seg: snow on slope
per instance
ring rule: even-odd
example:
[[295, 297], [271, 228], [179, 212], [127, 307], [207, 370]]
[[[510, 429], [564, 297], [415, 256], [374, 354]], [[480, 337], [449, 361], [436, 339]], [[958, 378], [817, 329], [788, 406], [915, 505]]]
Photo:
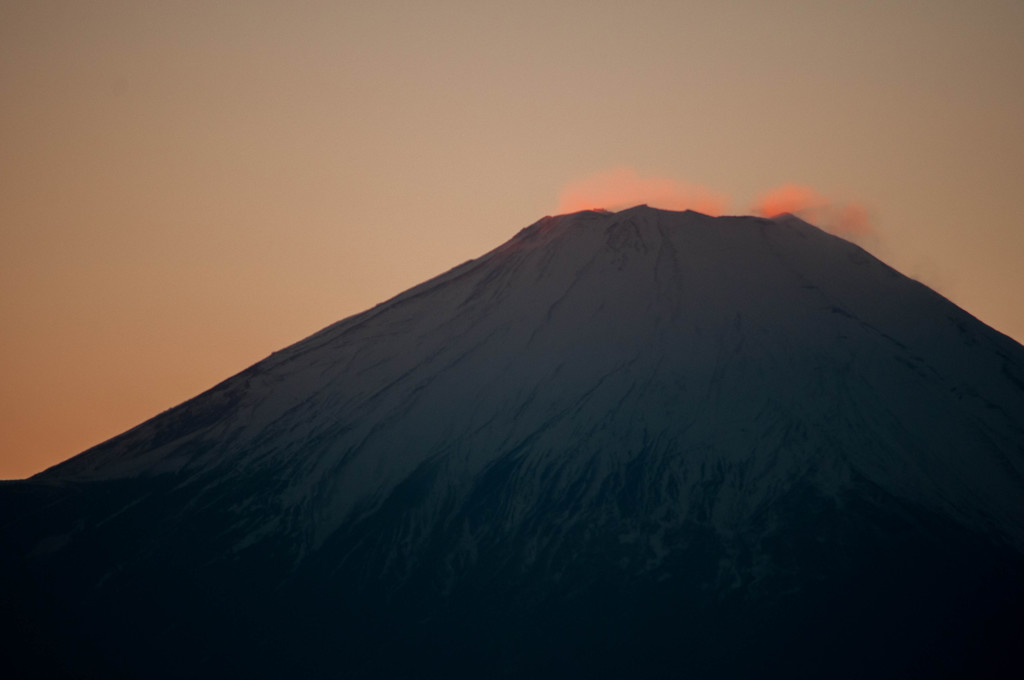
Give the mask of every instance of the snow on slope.
[[[503, 526], [512, 533], [557, 498], [573, 499], [564, 524], [604, 518], [629, 535], [629, 518], [601, 501], [643, 461], [645, 514], [671, 526], [697, 521], [724, 535], [736, 532], [795, 485], [805, 483], [833, 495], [865, 482], [1024, 549], [1024, 350], [925, 287], [897, 273], [857, 247], [790, 216], [773, 220], [668, 212], [642, 206], [617, 213], [586, 212], [541, 219], [498, 249], [285, 349], [193, 400], [40, 475], [58, 482], [175, 475], [194, 497], [193, 506], [216, 502], [225, 480], [262, 479], [254, 492], [235, 497], [234, 550], [280, 532], [296, 536], [297, 556], [316, 549], [343, 524], [373, 515], [405, 484], [423, 477], [426, 498], [406, 521], [405, 548], [409, 552], [456, 508], [464, 507], [485, 473], [513, 461], [516, 493], [502, 510]], [[659, 554], [658, 533], [648, 536], [653, 554]]]

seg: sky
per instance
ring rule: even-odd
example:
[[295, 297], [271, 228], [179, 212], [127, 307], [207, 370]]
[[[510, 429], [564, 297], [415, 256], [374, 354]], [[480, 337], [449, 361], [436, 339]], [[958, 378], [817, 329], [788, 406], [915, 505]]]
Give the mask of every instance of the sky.
[[588, 207], [621, 208], [632, 202], [734, 215], [796, 208], [930, 286], [999, 331], [1024, 341], [1024, 230], [1019, 214], [1024, 166], [1024, 3], [1019, 0], [824, 3], [807, 1], [630, 2], [334, 1], [0, 0], [0, 479], [29, 476], [168, 409], [297, 340], [493, 248], [544, 215]]

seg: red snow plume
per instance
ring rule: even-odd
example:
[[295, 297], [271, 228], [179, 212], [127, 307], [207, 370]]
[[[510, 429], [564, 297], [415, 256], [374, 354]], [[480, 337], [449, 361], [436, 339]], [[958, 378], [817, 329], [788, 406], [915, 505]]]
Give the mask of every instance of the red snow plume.
[[683, 210], [688, 209], [711, 215], [719, 215], [726, 211], [729, 201], [728, 196], [700, 185], [696, 185], [665, 177], [641, 176], [632, 168], [624, 167], [594, 175], [568, 184], [560, 191], [558, 213], [567, 213], [590, 209], [618, 210], [641, 204], [672, 210]]
[[788, 183], [760, 195], [752, 207], [752, 213], [763, 216], [772, 217], [786, 213], [794, 214], [833, 233], [853, 237], [870, 235], [874, 233], [866, 208], [857, 202], [836, 203], [828, 199], [810, 186]]

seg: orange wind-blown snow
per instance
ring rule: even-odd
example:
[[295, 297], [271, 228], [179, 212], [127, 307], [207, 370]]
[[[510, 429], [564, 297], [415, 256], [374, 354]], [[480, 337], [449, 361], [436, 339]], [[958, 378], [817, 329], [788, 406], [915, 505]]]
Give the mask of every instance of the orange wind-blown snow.
[[843, 236], [856, 237], [870, 236], [874, 231], [869, 218], [867, 209], [859, 203], [850, 202], [841, 204], [833, 202], [810, 186], [787, 183], [760, 195], [752, 207], [752, 212], [759, 215], [771, 217], [785, 213], [795, 214], [829, 231]]
[[590, 209], [618, 210], [644, 203], [652, 207], [674, 210], [688, 209], [711, 215], [722, 215], [726, 210], [730, 201], [727, 195], [704, 187], [665, 177], [641, 176], [632, 168], [625, 167], [601, 173], [569, 183], [560, 191], [558, 213], [568, 213]]

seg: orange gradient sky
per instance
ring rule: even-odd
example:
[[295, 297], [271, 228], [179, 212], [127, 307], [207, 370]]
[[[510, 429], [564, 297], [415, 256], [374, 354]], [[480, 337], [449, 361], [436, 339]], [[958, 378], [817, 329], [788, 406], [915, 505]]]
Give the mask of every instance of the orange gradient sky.
[[1024, 158], [1024, 3], [1014, 0], [877, 3], [763, 2], [498, 2], [276, 1], [151, 3], [128, 0], [0, 2], [0, 479], [33, 474], [190, 397], [284, 346], [494, 247], [545, 214], [596, 200], [746, 213], [778, 204], [795, 188], [813, 198], [820, 218], [1016, 340], [1024, 339], [1024, 232], [1019, 214]]

